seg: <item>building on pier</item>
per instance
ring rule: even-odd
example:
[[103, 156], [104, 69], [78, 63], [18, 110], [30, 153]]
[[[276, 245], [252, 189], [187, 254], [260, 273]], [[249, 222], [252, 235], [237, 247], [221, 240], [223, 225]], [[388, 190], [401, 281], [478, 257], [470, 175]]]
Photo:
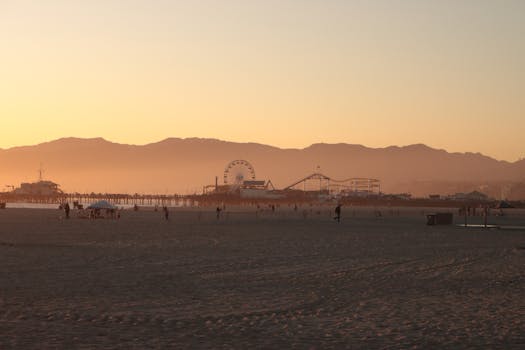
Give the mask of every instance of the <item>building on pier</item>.
[[22, 183], [20, 187], [13, 190], [12, 192], [14, 195], [33, 196], [48, 196], [63, 195], [63, 192], [58, 184], [51, 181], [44, 180], [40, 180], [40, 181], [32, 183]]

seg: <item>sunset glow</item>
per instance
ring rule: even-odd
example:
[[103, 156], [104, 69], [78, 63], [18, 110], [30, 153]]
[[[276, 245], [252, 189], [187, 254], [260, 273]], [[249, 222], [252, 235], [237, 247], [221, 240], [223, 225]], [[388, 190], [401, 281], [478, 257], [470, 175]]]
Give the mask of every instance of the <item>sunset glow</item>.
[[36, 1], [0, 0], [0, 148], [6, 148], [37, 143], [63, 137], [103, 137], [115, 142], [143, 144], [171, 137], [208, 137], [234, 141], [258, 142], [288, 148], [301, 148], [317, 142], [363, 144], [372, 147], [421, 143], [451, 151], [478, 152], [500, 159], [514, 161], [524, 156], [522, 136], [525, 126], [525, 2], [521, 1], [322, 1], [318, 0], [220, 1], [68, 1], [64, 0]]

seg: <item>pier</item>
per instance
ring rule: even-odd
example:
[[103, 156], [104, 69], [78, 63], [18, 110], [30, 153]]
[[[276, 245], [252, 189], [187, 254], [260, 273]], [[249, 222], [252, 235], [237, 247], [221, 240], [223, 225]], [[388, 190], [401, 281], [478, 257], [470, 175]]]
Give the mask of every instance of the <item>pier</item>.
[[48, 195], [24, 195], [5, 192], [0, 194], [0, 202], [9, 203], [8, 202], [50, 204], [73, 203], [75, 202], [83, 204], [95, 202], [101, 200], [105, 200], [115, 205], [138, 206], [192, 206], [194, 201], [190, 196], [176, 195], [134, 194], [118, 194], [96, 193], [85, 194], [77, 193], [68, 193]]

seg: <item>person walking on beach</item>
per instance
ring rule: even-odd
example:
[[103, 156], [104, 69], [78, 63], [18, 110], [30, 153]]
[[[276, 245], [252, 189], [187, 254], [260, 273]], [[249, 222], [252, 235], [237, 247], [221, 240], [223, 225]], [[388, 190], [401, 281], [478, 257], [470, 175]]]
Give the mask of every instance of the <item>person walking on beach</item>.
[[66, 203], [64, 207], [65, 215], [66, 215], [66, 219], [69, 219], [70, 215], [69, 217], [70, 211], [70, 207], [68, 203]]
[[165, 206], [163, 208], [165, 220], [169, 220], [169, 213], [168, 208], [169, 207]]
[[220, 214], [222, 209], [218, 206], [217, 205], [216, 212], [216, 217], [218, 221], [220, 218]]
[[335, 209], [335, 215], [334, 220], [338, 220], [336, 221], [340, 222], [341, 216], [341, 204], [338, 204]]

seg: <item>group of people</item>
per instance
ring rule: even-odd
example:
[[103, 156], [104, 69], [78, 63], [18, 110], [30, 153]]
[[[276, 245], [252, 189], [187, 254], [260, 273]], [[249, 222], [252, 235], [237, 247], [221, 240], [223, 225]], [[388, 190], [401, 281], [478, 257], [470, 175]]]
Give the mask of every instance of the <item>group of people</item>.
[[[81, 205], [75, 205], [75, 209], [79, 209], [78, 216], [84, 218], [94, 219], [99, 218], [103, 218], [120, 219], [121, 214], [119, 209], [109, 208], [105, 209], [95, 208], [91, 208], [86, 212]], [[59, 207], [60, 210], [64, 210], [65, 218], [70, 219], [71, 208], [68, 202], [64, 203], [66, 204], [61, 204]]]
[[[334, 208], [335, 215], [333, 219], [340, 223], [341, 219], [341, 204], [339, 204]], [[113, 209], [107, 209], [106, 214], [112, 218], [120, 218], [120, 211]], [[64, 204], [59, 207], [64, 210], [66, 219], [70, 219], [70, 213], [71, 209], [68, 202]], [[92, 209], [89, 216], [91, 218], [95, 218], [100, 217], [100, 209]], [[218, 221], [221, 217], [221, 213], [225, 208], [224, 204], [223, 207], [217, 206], [216, 211], [216, 217]], [[169, 220], [169, 211], [167, 206], [163, 206], [162, 209], [164, 216], [165, 221]], [[270, 207], [273, 213], [275, 211], [275, 205], [272, 204]], [[138, 206], [134, 204], [134, 211], [138, 211]], [[295, 205], [293, 210], [297, 211], [297, 205]], [[155, 206], [155, 211], [159, 210]]]

